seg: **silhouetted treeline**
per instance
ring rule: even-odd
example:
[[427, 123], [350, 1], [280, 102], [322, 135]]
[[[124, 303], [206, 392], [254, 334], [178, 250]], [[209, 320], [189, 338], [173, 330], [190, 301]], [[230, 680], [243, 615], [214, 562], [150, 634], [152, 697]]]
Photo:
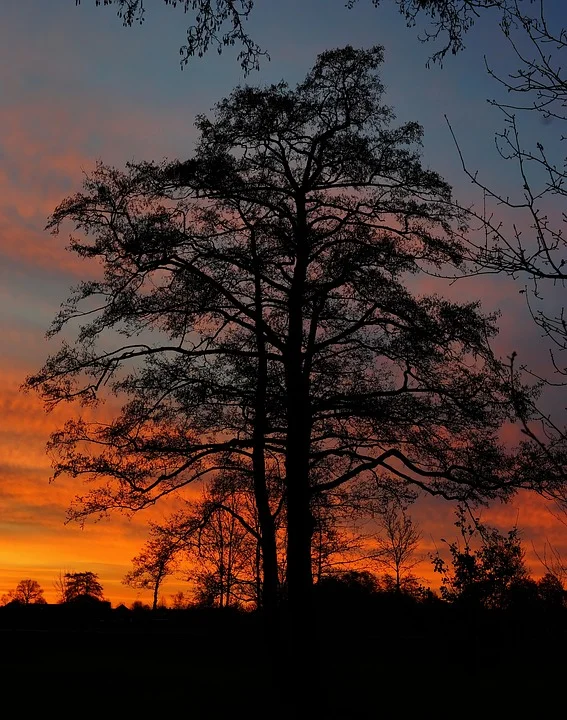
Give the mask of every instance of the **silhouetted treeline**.
[[[431, 646], [436, 642], [476, 636], [488, 642], [526, 639], [532, 630], [542, 640], [547, 636], [554, 641], [567, 630], [567, 611], [566, 594], [535, 592], [538, 587], [546, 589], [548, 583], [543, 581], [526, 583], [523, 593], [519, 587], [511, 588], [511, 601], [498, 608], [489, 608], [479, 601], [447, 601], [422, 585], [414, 592], [385, 589], [377, 577], [367, 572], [348, 571], [324, 577], [315, 587], [316, 622], [319, 626], [318, 640], [323, 644], [345, 641], [355, 646], [361, 638], [386, 638], [394, 644], [420, 638]], [[112, 609], [110, 602], [85, 597], [80, 600], [65, 603], [24, 605], [12, 603], [0, 608], [0, 630], [84, 628], [139, 630], [144, 633], [186, 630], [198, 635], [222, 635], [238, 628], [252, 635], [261, 630], [261, 611], [242, 611], [236, 608], [214, 608], [194, 605], [183, 609], [169, 609], [163, 606], [154, 611], [141, 604], [135, 604], [129, 609], [124, 604]]]
[[[564, 671], [564, 647], [567, 640], [567, 608], [541, 598], [503, 609], [488, 609], [478, 604], [449, 602], [430, 592], [419, 595], [384, 589], [370, 573], [347, 572], [323, 579], [315, 588], [315, 632], [319, 645], [313, 648], [313, 679], [320, 683], [321, 718], [355, 718], [375, 708], [381, 694], [409, 692], [403, 707], [418, 710], [423, 702], [437, 704], [439, 699], [425, 701], [437, 686], [445, 698], [465, 682], [473, 693], [495, 692], [493, 703], [508, 689], [520, 669], [535, 691]], [[101, 684], [136, 708], [158, 699], [173, 710], [182, 701], [189, 708], [209, 711], [212, 718], [229, 709], [244, 692], [250, 705], [247, 717], [286, 717], [285, 701], [263, 651], [266, 640], [262, 612], [223, 608], [149, 609], [143, 606], [111, 608], [108, 602], [13, 605], [0, 607], [1, 677], [24, 677], [32, 684], [54, 677], [85, 678]], [[138, 689], [148, 682], [148, 694], [131, 693], [134, 678]], [[508, 701], [511, 708], [518, 699], [514, 694]], [[250, 678], [254, 678], [254, 690], [250, 696]]]

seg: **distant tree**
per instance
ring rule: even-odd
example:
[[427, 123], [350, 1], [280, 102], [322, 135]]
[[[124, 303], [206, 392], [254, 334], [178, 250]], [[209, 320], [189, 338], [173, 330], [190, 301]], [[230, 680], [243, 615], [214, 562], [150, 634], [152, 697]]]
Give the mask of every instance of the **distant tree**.
[[247, 523], [243, 524], [236, 498], [226, 498], [222, 504], [206, 502], [199, 509], [200, 517], [204, 519], [198, 532], [187, 546], [188, 556], [195, 567], [188, 573], [188, 577], [195, 583], [195, 593], [199, 604], [222, 607], [239, 606], [248, 603], [258, 608], [261, 604], [261, 597], [257, 596], [258, 582], [258, 532]]
[[412, 519], [403, 505], [394, 501], [384, 505], [376, 517], [379, 529], [376, 538], [376, 549], [372, 553], [375, 562], [393, 572], [394, 590], [398, 593], [402, 591], [406, 579], [412, 578], [412, 583], [405, 583], [414, 585], [411, 570], [421, 562], [421, 558], [416, 555], [422, 536], [420, 528]]
[[152, 591], [152, 608], [155, 612], [158, 606], [159, 591], [165, 578], [174, 573], [178, 565], [179, 543], [167, 533], [161, 532], [159, 526], [150, 522], [150, 538], [145, 544], [141, 553], [132, 559], [133, 569], [126, 574], [122, 581], [126, 585], [139, 589], [148, 589]]
[[130, 607], [131, 611], [139, 612], [150, 611], [151, 609], [150, 605], [147, 604], [140, 600], [135, 600], [137, 601], [133, 601]]
[[171, 596], [171, 605], [172, 609], [180, 610], [190, 608], [191, 602], [187, 594], [182, 591], [179, 591]]
[[559, 578], [555, 575], [549, 572], [537, 581], [537, 589], [540, 600], [546, 608], [566, 609], [567, 605], [567, 591]]
[[567, 564], [557, 549], [549, 541], [545, 541], [542, 552], [539, 552], [533, 548], [536, 555], [545, 570], [545, 576], [555, 577], [560, 585], [564, 587], [567, 580]]
[[60, 604], [65, 602], [66, 594], [66, 584], [65, 573], [62, 571], [60, 571], [58, 576], [54, 582], [53, 585], [57, 595], [57, 602]]
[[24, 605], [35, 604], [47, 604], [44, 595], [44, 591], [36, 580], [28, 579], [24, 579], [19, 582], [15, 590], [11, 591], [0, 600], [0, 604], [6, 604], [13, 602]]
[[433, 591], [418, 577], [410, 572], [404, 572], [399, 581], [399, 586], [396, 576], [389, 573], [385, 573], [379, 577], [379, 582], [381, 591], [393, 594], [406, 596], [418, 601], [430, 600], [434, 595]]
[[[481, 524], [477, 518], [467, 519], [467, 511], [461, 506], [457, 511], [457, 518], [455, 525], [460, 529], [462, 545], [458, 541], [446, 542], [451, 556], [450, 565], [445, 562], [437, 552], [433, 558], [434, 570], [442, 575], [441, 597], [453, 603], [490, 609], [504, 609], [535, 596], [535, 585], [525, 564], [525, 551], [522, 546], [519, 528], [515, 527], [505, 534], [496, 529]], [[474, 539], [479, 547], [474, 548], [472, 544]]]
[[133, 559], [134, 569], [125, 576], [124, 583], [137, 587], [153, 589], [154, 609], [157, 605], [159, 587], [167, 575], [177, 574], [194, 583], [196, 598], [200, 604], [223, 607], [233, 604], [252, 604], [257, 607], [261, 606], [261, 559], [259, 547], [259, 531], [251, 489], [244, 484], [238, 485], [224, 476], [217, 479], [203, 492], [203, 500], [183, 502], [182, 508], [161, 523], [150, 523], [149, 538], [140, 555]]
[[[348, 493], [342, 493], [339, 488], [327, 494], [315, 497], [312, 506], [314, 527], [312, 545], [312, 569], [314, 581], [319, 582], [323, 577], [350, 570], [357, 572], [364, 572], [363, 567], [367, 561], [366, 545], [369, 533], [365, 531], [366, 513], [357, 508], [357, 498], [351, 498]], [[363, 503], [365, 511], [370, 511], [373, 504], [364, 496]], [[380, 492], [375, 492], [374, 497], [375, 506], [380, 506], [382, 499]]]
[[316, 598], [317, 602], [326, 604], [327, 606], [344, 609], [368, 601], [375, 596], [380, 590], [379, 580], [371, 571], [345, 570], [332, 572], [323, 576], [316, 585]]
[[88, 598], [100, 601], [104, 600], [103, 588], [96, 573], [89, 571], [83, 572], [68, 572], [64, 574], [64, 588], [63, 592], [64, 602], [73, 602], [84, 598]]

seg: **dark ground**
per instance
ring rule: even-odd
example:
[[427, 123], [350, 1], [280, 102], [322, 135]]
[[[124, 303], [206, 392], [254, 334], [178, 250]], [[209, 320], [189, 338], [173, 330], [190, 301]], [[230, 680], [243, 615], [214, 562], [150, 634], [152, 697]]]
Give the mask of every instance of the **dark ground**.
[[68, 717], [152, 717], [277, 719], [282, 718], [390, 718], [394, 717], [461, 718], [564, 717], [567, 677], [565, 617], [494, 614], [481, 617], [438, 611], [388, 611], [383, 607], [382, 618], [353, 613], [321, 616], [319, 648], [314, 647], [310, 684], [316, 701], [309, 712], [291, 706], [288, 687], [275, 680], [262, 652], [261, 632], [256, 617], [216, 611], [121, 616], [114, 610], [99, 616], [79, 613], [72, 616], [18, 613], [0, 612], [0, 684], [5, 712], [14, 701], [25, 719], [38, 713]]

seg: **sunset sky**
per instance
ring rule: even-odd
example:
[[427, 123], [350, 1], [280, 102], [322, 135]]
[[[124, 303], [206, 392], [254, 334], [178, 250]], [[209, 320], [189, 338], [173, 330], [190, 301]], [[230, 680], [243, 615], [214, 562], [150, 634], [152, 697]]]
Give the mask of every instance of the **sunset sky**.
[[[292, 85], [301, 80], [322, 50], [351, 44], [356, 47], [385, 46], [385, 62], [381, 73], [386, 89], [385, 101], [395, 109], [398, 121], [417, 120], [425, 127], [423, 159], [453, 185], [457, 198], [466, 203], [480, 200], [461, 168], [444, 116], [448, 117], [471, 166], [488, 182], [510, 196], [519, 192], [515, 169], [497, 157], [493, 134], [502, 128], [502, 118], [486, 99], [503, 96], [501, 88], [487, 75], [483, 58], [502, 72], [511, 67], [511, 56], [490, 13], [478, 22], [462, 53], [428, 69], [425, 64], [434, 47], [417, 42], [418, 28], [408, 28], [388, 0], [377, 10], [369, 0], [362, 0], [349, 12], [342, 0], [259, 0], [248, 23], [251, 36], [271, 54], [259, 71], [245, 79], [232, 49], [220, 56], [214, 51], [181, 69], [178, 56], [189, 20], [180, 10], [165, 6], [161, 0], [148, 0], [145, 25], [124, 29], [114, 7], [95, 7], [95, 0], [83, 0], [78, 8], [73, 0], [1, 0], [0, 5], [0, 407], [0, 597], [26, 578], [38, 579], [49, 601], [56, 601], [54, 583], [63, 571], [95, 571], [113, 605], [151, 598], [120, 583], [145, 540], [148, 515], [127, 519], [117, 516], [81, 527], [65, 523], [65, 508], [82, 487], [66, 477], [49, 484], [51, 469], [44, 449], [50, 433], [70, 416], [71, 407], [62, 407], [47, 416], [37, 398], [18, 389], [28, 374], [39, 369], [57, 341], [46, 341], [45, 332], [71, 287], [97, 270], [81, 263], [65, 249], [68, 235], [53, 236], [44, 230], [49, 215], [63, 198], [80, 189], [82, 178], [98, 160], [120, 167], [129, 160], [185, 159], [193, 152], [195, 114], [206, 113], [239, 83], [261, 84], [286, 80]], [[529, 316], [520, 280], [516, 283], [502, 276], [461, 280], [446, 291], [462, 299], [481, 298], [486, 311], [501, 309], [501, 333], [496, 346], [502, 356], [517, 350], [520, 360], [541, 373], [549, 372], [547, 346]], [[532, 547], [541, 553], [546, 539], [567, 559], [567, 527], [556, 520], [543, 500], [523, 494], [508, 506], [488, 509], [482, 517], [506, 532], [516, 523], [523, 530], [529, 565], [535, 577], [543, 573]], [[454, 537], [452, 506], [424, 498], [411, 512], [422, 527], [425, 553]], [[545, 400], [561, 424], [567, 390], [555, 389]], [[544, 136], [548, 129], [536, 116], [522, 125], [527, 143]], [[561, 0], [550, 3], [556, 21], [567, 27], [567, 11]], [[164, 585], [163, 596], [186, 587], [181, 581]], [[547, 303], [562, 302], [558, 291], [549, 289]], [[435, 584], [427, 561], [418, 571]], [[158, 506], [151, 517], [158, 520], [164, 512]]]

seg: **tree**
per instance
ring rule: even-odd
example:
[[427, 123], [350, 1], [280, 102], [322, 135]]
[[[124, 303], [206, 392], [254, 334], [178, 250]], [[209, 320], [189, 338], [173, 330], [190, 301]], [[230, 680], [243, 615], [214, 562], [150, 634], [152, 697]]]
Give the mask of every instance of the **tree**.
[[171, 596], [172, 608], [175, 610], [185, 610], [191, 606], [190, 600], [183, 591], [179, 591]]
[[194, 580], [197, 586], [196, 593], [200, 604], [222, 608], [251, 603], [258, 608], [260, 602], [256, 592], [259, 586], [256, 572], [259, 568], [256, 563], [258, 543], [257, 538], [250, 534], [235, 517], [236, 510], [233, 505], [228, 512], [219, 507], [209, 512], [207, 520], [193, 545], [191, 555], [197, 565], [187, 576]]
[[328, 573], [317, 583], [316, 599], [326, 606], [333, 612], [352, 612], [354, 607], [359, 611], [376, 597], [380, 589], [378, 579], [369, 571], [345, 570]]
[[533, 549], [539, 561], [545, 570], [545, 576], [550, 576], [555, 577], [559, 584], [563, 586], [567, 578], [567, 566], [560, 553], [550, 542], [546, 540], [541, 553], [538, 552], [532, 544]]
[[[394, 128], [392, 110], [382, 104], [383, 89], [376, 71], [384, 58], [380, 46], [363, 51], [348, 47], [322, 53], [303, 82], [293, 89], [283, 82], [264, 88], [240, 87], [217, 105], [214, 118], [198, 117], [199, 140], [193, 157], [183, 162], [130, 163], [124, 172], [101, 164], [85, 181], [84, 191], [61, 202], [48, 225], [55, 232], [69, 220], [81, 234], [72, 237], [70, 248], [81, 257], [102, 264], [103, 278], [82, 283], [55, 319], [50, 335], [82, 323], [74, 346], [66, 342], [24, 386], [38, 391], [48, 406], [80, 400], [91, 415], [69, 420], [49, 441], [56, 477], [63, 473], [92, 480], [91, 490], [71, 507], [70, 517], [78, 520], [116, 510], [135, 512], [225, 472], [253, 492], [261, 552], [264, 607], [273, 611], [278, 602], [277, 518], [286, 529], [286, 587], [295, 653], [306, 661], [311, 632], [312, 546], [316, 503], [340, 489], [362, 512], [382, 492], [407, 494], [408, 486], [440, 497], [478, 502], [510, 497], [517, 486], [517, 459], [500, 444], [497, 433], [512, 418], [513, 405], [529, 399], [508, 366], [496, 358], [489, 344], [497, 332], [495, 317], [483, 314], [479, 303], [459, 303], [411, 292], [418, 273], [462, 263], [464, 218], [440, 176], [422, 166], [418, 152], [423, 132], [415, 121]], [[125, 401], [115, 418], [95, 415], [107, 391]]]
[[222, 477], [205, 489], [201, 502], [185, 501], [182, 508], [161, 523], [150, 523], [150, 536], [141, 554], [132, 560], [136, 568], [125, 577], [124, 582], [138, 587], [153, 588], [155, 608], [159, 587], [167, 574], [176, 573], [193, 582], [198, 603], [210, 606], [226, 607], [232, 605], [245, 605], [262, 606], [261, 577], [261, 565], [258, 523], [250, 491], [240, 492], [234, 482], [226, 483], [226, 477]]
[[394, 573], [392, 586], [396, 593], [402, 592], [405, 578], [413, 580], [411, 570], [422, 560], [415, 555], [421, 540], [421, 531], [408, 514], [404, 506], [394, 502], [384, 505], [377, 518], [379, 529], [377, 539], [377, 549], [374, 554], [375, 561], [385, 568]]
[[23, 604], [45, 604], [44, 591], [36, 580], [28, 579], [24, 579], [19, 582], [13, 596]]
[[15, 602], [22, 605], [37, 604], [46, 604], [46, 601], [44, 597], [44, 591], [36, 580], [28, 579], [24, 579], [19, 582], [15, 590], [11, 591], [5, 596], [2, 599], [2, 604], [6, 604], [10, 602]]
[[150, 537], [140, 554], [132, 559], [133, 569], [127, 573], [123, 579], [124, 584], [137, 589], [150, 589], [152, 593], [152, 610], [157, 610], [159, 598], [159, 591], [165, 578], [173, 573], [177, 566], [177, 555], [179, 551], [178, 545], [162, 532], [156, 531], [156, 525], [150, 522], [150, 535], [154, 534], [157, 537]]
[[564, 610], [567, 606], [567, 591], [559, 578], [554, 574], [547, 572], [537, 583], [537, 588], [539, 597], [545, 608], [550, 609], [557, 609]]
[[[459, 507], [455, 524], [460, 530], [463, 547], [456, 541], [447, 544], [450, 552], [452, 569], [445, 563], [438, 552], [433, 558], [435, 571], [442, 575], [441, 597], [447, 601], [471, 607], [480, 607], [490, 609], [506, 609], [530, 595], [530, 588], [533, 589], [532, 596], [536, 595], [536, 585], [531, 579], [525, 563], [525, 552], [521, 543], [520, 531], [516, 526], [505, 534], [494, 528], [483, 525], [477, 517], [467, 520], [465, 507]], [[471, 543], [472, 538], [480, 540], [478, 549], [474, 550]]]
[[[253, 10], [254, 0], [190, 0], [162, 0], [168, 7], [183, 9], [184, 14], [191, 13], [193, 21], [187, 31], [187, 44], [180, 48], [182, 68], [193, 56], [203, 57], [212, 45], [221, 54], [224, 48], [239, 45], [241, 49], [237, 58], [246, 75], [258, 68], [262, 57], [269, 59], [268, 53], [259, 46], [246, 31], [245, 24]], [[431, 60], [441, 62], [448, 52], [455, 54], [464, 48], [464, 37], [483, 10], [499, 10], [501, 26], [507, 30], [514, 21], [523, 0], [394, 0], [409, 27], [415, 25], [419, 16], [424, 15], [431, 21], [420, 40], [427, 41], [442, 39], [440, 48], [433, 53]], [[118, 16], [127, 27], [144, 22], [146, 9], [144, 0], [95, 0], [95, 6], [116, 6]], [[352, 10], [359, 0], [346, 0], [345, 7]], [[381, 0], [371, 0], [376, 9], [382, 4]], [[80, 5], [81, 0], [76, 0], [76, 5]]]
[[345, 495], [336, 491], [316, 498], [312, 508], [314, 527], [312, 542], [312, 572], [314, 580], [317, 584], [330, 575], [336, 577], [338, 572], [347, 568], [351, 569], [358, 566], [366, 560], [364, 545], [368, 535], [363, 532], [356, 526], [359, 519], [356, 510], [353, 517], [351, 504]]
[[103, 588], [96, 573], [89, 571], [83, 572], [68, 572], [64, 574], [64, 592], [63, 596], [66, 603], [80, 601], [86, 598], [99, 601], [104, 601]]
[[[561, 152], [566, 116], [567, 85], [562, 59], [567, 48], [567, 28], [557, 26], [547, 19], [543, 0], [531, 3], [537, 7], [537, 11], [529, 14], [522, 9], [527, 3], [515, 0], [509, 9], [510, 19], [502, 29], [519, 64], [517, 70], [504, 77], [489, 65], [488, 72], [506, 91], [507, 100], [491, 100], [492, 104], [503, 113], [505, 129], [495, 137], [500, 158], [516, 163], [518, 170], [518, 191], [513, 196], [509, 189], [500, 190], [483, 182], [477, 171], [470, 168], [461, 152], [462, 167], [473, 183], [481, 189], [487, 202], [494, 204], [478, 215], [483, 222], [483, 242], [471, 242], [479, 272], [504, 272], [532, 283], [524, 289], [533, 318], [557, 349], [567, 348], [567, 329], [562, 310], [556, 316], [540, 305], [546, 284], [564, 282], [567, 277], [564, 267], [565, 238], [562, 230], [563, 216], [553, 211], [554, 204], [562, 207], [566, 196], [564, 164], [557, 161], [557, 155]], [[544, 136], [531, 147], [525, 147], [522, 142], [521, 131], [525, 114], [534, 113], [541, 117]], [[498, 209], [504, 208], [513, 209], [517, 217], [512, 227], [504, 223]], [[561, 372], [560, 366], [556, 364], [556, 371]]]
[[[567, 50], [567, 27], [559, 5], [539, 0], [529, 3], [516, 0], [507, 4], [502, 30], [516, 63], [516, 69], [506, 74], [487, 63], [487, 72], [505, 92], [505, 99], [491, 100], [492, 105], [502, 112], [504, 129], [496, 135], [496, 148], [501, 158], [516, 165], [518, 181], [516, 189], [499, 188], [485, 179], [463, 154], [455, 132], [451, 127], [465, 174], [482, 193], [482, 209], [470, 209], [479, 221], [481, 231], [469, 237], [470, 258], [474, 264], [476, 273], [504, 273], [521, 282], [519, 292], [525, 295], [529, 312], [547, 340], [551, 361], [549, 372], [538, 370], [539, 379], [552, 386], [565, 385], [567, 373], [563, 356], [567, 348], [567, 322], [561, 290], [567, 277], [565, 269], [565, 179], [564, 147], [567, 92], [564, 57]], [[532, 406], [529, 416], [522, 405], [517, 411], [527, 442], [524, 449], [529, 458], [529, 466], [541, 474], [556, 475], [560, 489], [554, 497], [564, 513], [567, 506], [564, 484], [567, 453], [567, 434], [564, 422], [540, 407]], [[531, 144], [526, 144], [524, 132], [533, 136], [534, 130], [526, 127], [535, 118], [540, 120], [541, 135]], [[521, 362], [520, 369], [533, 375], [534, 371]]]

